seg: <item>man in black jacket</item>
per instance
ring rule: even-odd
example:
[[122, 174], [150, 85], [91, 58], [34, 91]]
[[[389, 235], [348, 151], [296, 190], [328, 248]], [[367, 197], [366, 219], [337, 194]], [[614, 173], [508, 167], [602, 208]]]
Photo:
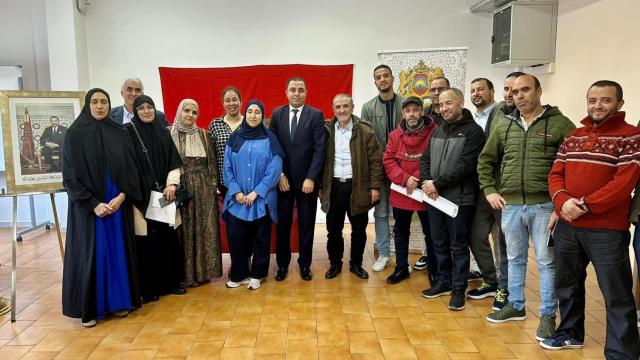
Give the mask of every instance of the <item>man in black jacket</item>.
[[437, 128], [421, 161], [421, 175], [422, 189], [428, 197], [435, 201], [440, 195], [459, 206], [458, 214], [454, 219], [432, 206], [428, 206], [430, 229], [438, 266], [437, 282], [428, 289], [422, 292], [422, 297], [433, 298], [452, 293], [449, 305], [449, 310], [462, 310], [465, 306], [465, 292], [467, 285], [467, 275], [469, 267], [469, 248], [470, 228], [478, 189], [477, 160], [485, 141], [483, 129], [475, 122], [470, 111], [464, 108], [464, 95], [459, 89], [451, 88], [441, 93], [439, 99], [440, 112], [445, 120], [441, 126]]

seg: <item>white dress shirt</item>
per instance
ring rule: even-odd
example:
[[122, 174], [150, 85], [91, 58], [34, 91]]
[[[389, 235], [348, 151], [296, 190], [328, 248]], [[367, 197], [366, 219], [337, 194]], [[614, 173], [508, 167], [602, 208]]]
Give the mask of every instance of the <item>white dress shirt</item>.
[[335, 127], [335, 149], [334, 172], [334, 177], [348, 179], [352, 178], [352, 165], [350, 149], [350, 141], [352, 136], [353, 122], [351, 119], [345, 128], [341, 127], [339, 122], [336, 122]]
[[[294, 111], [293, 113], [294, 108], [290, 106], [289, 117], [289, 128], [291, 131], [292, 119], [293, 121]], [[296, 109], [298, 110], [297, 115], [297, 123], [298, 127], [300, 125], [301, 113], [304, 107], [304, 105], [303, 105]]]
[[494, 101], [491, 105], [486, 108], [481, 112], [476, 112], [474, 115], [474, 120], [475, 120], [477, 124], [481, 126], [484, 131], [489, 118], [489, 115], [494, 108], [496, 107], [497, 103]]

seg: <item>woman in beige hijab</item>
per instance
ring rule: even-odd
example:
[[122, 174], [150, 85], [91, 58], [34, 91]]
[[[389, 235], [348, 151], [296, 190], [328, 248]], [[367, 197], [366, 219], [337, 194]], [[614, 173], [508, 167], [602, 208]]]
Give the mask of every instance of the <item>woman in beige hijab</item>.
[[197, 127], [196, 123], [199, 113], [197, 103], [191, 99], [184, 99], [179, 104], [171, 131], [171, 136], [181, 156], [183, 163], [181, 183], [186, 184], [188, 190], [192, 196], [190, 200], [180, 207], [182, 222], [179, 233], [185, 254], [185, 276], [184, 285], [190, 287], [198, 286], [222, 275], [222, 262], [220, 246], [220, 238], [218, 218], [218, 205], [216, 199], [218, 178], [216, 160], [213, 150], [208, 141], [205, 131]]

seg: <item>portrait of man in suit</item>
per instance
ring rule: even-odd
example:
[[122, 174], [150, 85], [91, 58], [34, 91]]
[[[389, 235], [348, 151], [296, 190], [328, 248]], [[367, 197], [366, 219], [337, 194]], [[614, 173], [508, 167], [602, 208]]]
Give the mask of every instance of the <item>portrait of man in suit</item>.
[[48, 172], [57, 172], [61, 171], [61, 155], [67, 128], [67, 127], [60, 125], [60, 121], [59, 117], [54, 115], [50, 117], [50, 126], [46, 127], [40, 138], [41, 154], [44, 159], [44, 169]]
[[294, 77], [288, 80], [285, 91], [289, 104], [276, 108], [271, 117], [270, 128], [277, 136], [284, 150], [286, 157], [283, 162], [283, 168], [278, 187], [278, 223], [276, 227], [276, 260], [278, 268], [275, 278], [279, 282], [286, 278], [291, 257], [290, 242], [294, 205], [298, 207], [299, 257], [300, 277], [307, 282], [312, 279], [311, 266], [318, 192], [326, 155], [326, 142], [327, 134], [324, 126], [325, 118], [322, 112], [306, 104], [307, 88], [305, 80], [300, 77]]

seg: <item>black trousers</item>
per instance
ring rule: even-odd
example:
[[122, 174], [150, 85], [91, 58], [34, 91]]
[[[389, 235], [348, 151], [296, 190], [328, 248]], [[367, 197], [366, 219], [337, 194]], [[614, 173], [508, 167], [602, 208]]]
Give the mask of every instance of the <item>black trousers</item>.
[[279, 268], [288, 268], [291, 258], [291, 250], [290, 243], [294, 204], [297, 205], [298, 217], [299, 253], [298, 265], [302, 268], [306, 268], [310, 267], [312, 261], [313, 243], [316, 216], [318, 192], [315, 190], [309, 194], [305, 194], [299, 189], [293, 189], [293, 186], [289, 191], [285, 192], [278, 191], [278, 222], [276, 228], [276, 261]]
[[342, 266], [342, 259], [344, 251], [344, 242], [343, 233], [345, 213], [351, 224], [351, 241], [350, 264], [360, 266], [362, 265], [363, 254], [366, 243], [366, 228], [368, 224], [368, 216], [367, 212], [354, 215], [351, 212], [351, 204], [352, 182], [345, 182], [333, 181], [331, 188], [330, 201], [330, 206], [326, 218], [327, 231], [328, 233], [327, 250], [331, 265]]
[[630, 235], [628, 230], [623, 231], [613, 230], [580, 228], [574, 227], [560, 220], [554, 232], [555, 247], [556, 293], [558, 298], [561, 318], [560, 324], [556, 332], [567, 334], [580, 341], [584, 341], [585, 281], [587, 275], [586, 270], [589, 262], [593, 263], [599, 285], [605, 301], [607, 325], [607, 333], [604, 354], [607, 359], [630, 359], [637, 360], [640, 356], [640, 344], [634, 300], [632, 292], [632, 275], [629, 254]]
[[431, 235], [435, 250], [437, 261], [438, 276], [437, 274], [438, 283], [450, 285], [455, 289], [467, 289], [467, 279], [470, 259], [469, 250], [469, 243], [471, 223], [474, 211], [474, 206], [460, 206], [456, 217], [452, 218], [434, 207], [429, 205], [428, 207]]
[[[227, 226], [228, 243], [230, 252], [231, 264], [229, 275], [231, 281], [239, 282], [249, 277], [259, 279], [265, 278], [268, 274], [270, 255], [271, 218], [268, 213], [259, 219], [252, 221], [244, 221], [228, 213]], [[249, 260], [252, 256], [251, 265], [249, 267]]]
[[[500, 288], [506, 289], [508, 284], [508, 264], [505, 239], [501, 227], [501, 210], [493, 210], [483, 194], [479, 194], [478, 197], [471, 227], [470, 248], [477, 262], [479, 269], [483, 275], [484, 282], [491, 285], [498, 284]], [[499, 238], [494, 240], [499, 245], [499, 253], [497, 261], [494, 262], [493, 252], [491, 248], [488, 236], [494, 224], [497, 224], [499, 229]], [[496, 272], [496, 263], [498, 263], [500, 270], [500, 275], [498, 280]]]
[[[405, 210], [393, 207], [393, 214], [395, 222], [393, 230], [394, 232], [394, 239], [396, 258], [396, 270], [408, 270], [408, 252], [411, 222], [414, 211], [412, 210]], [[430, 248], [431, 241], [429, 216], [427, 211], [416, 211], [418, 215], [427, 246], [427, 253], [432, 252]], [[431, 272], [431, 268], [429, 268], [430, 274]], [[430, 267], [432, 266], [430, 262]]]
[[168, 224], [147, 219], [147, 236], [136, 236], [136, 248], [138, 275], [141, 296], [146, 300], [155, 296], [161, 296], [169, 293], [174, 289], [180, 286], [180, 282], [184, 280], [184, 251], [178, 239], [176, 231]]

